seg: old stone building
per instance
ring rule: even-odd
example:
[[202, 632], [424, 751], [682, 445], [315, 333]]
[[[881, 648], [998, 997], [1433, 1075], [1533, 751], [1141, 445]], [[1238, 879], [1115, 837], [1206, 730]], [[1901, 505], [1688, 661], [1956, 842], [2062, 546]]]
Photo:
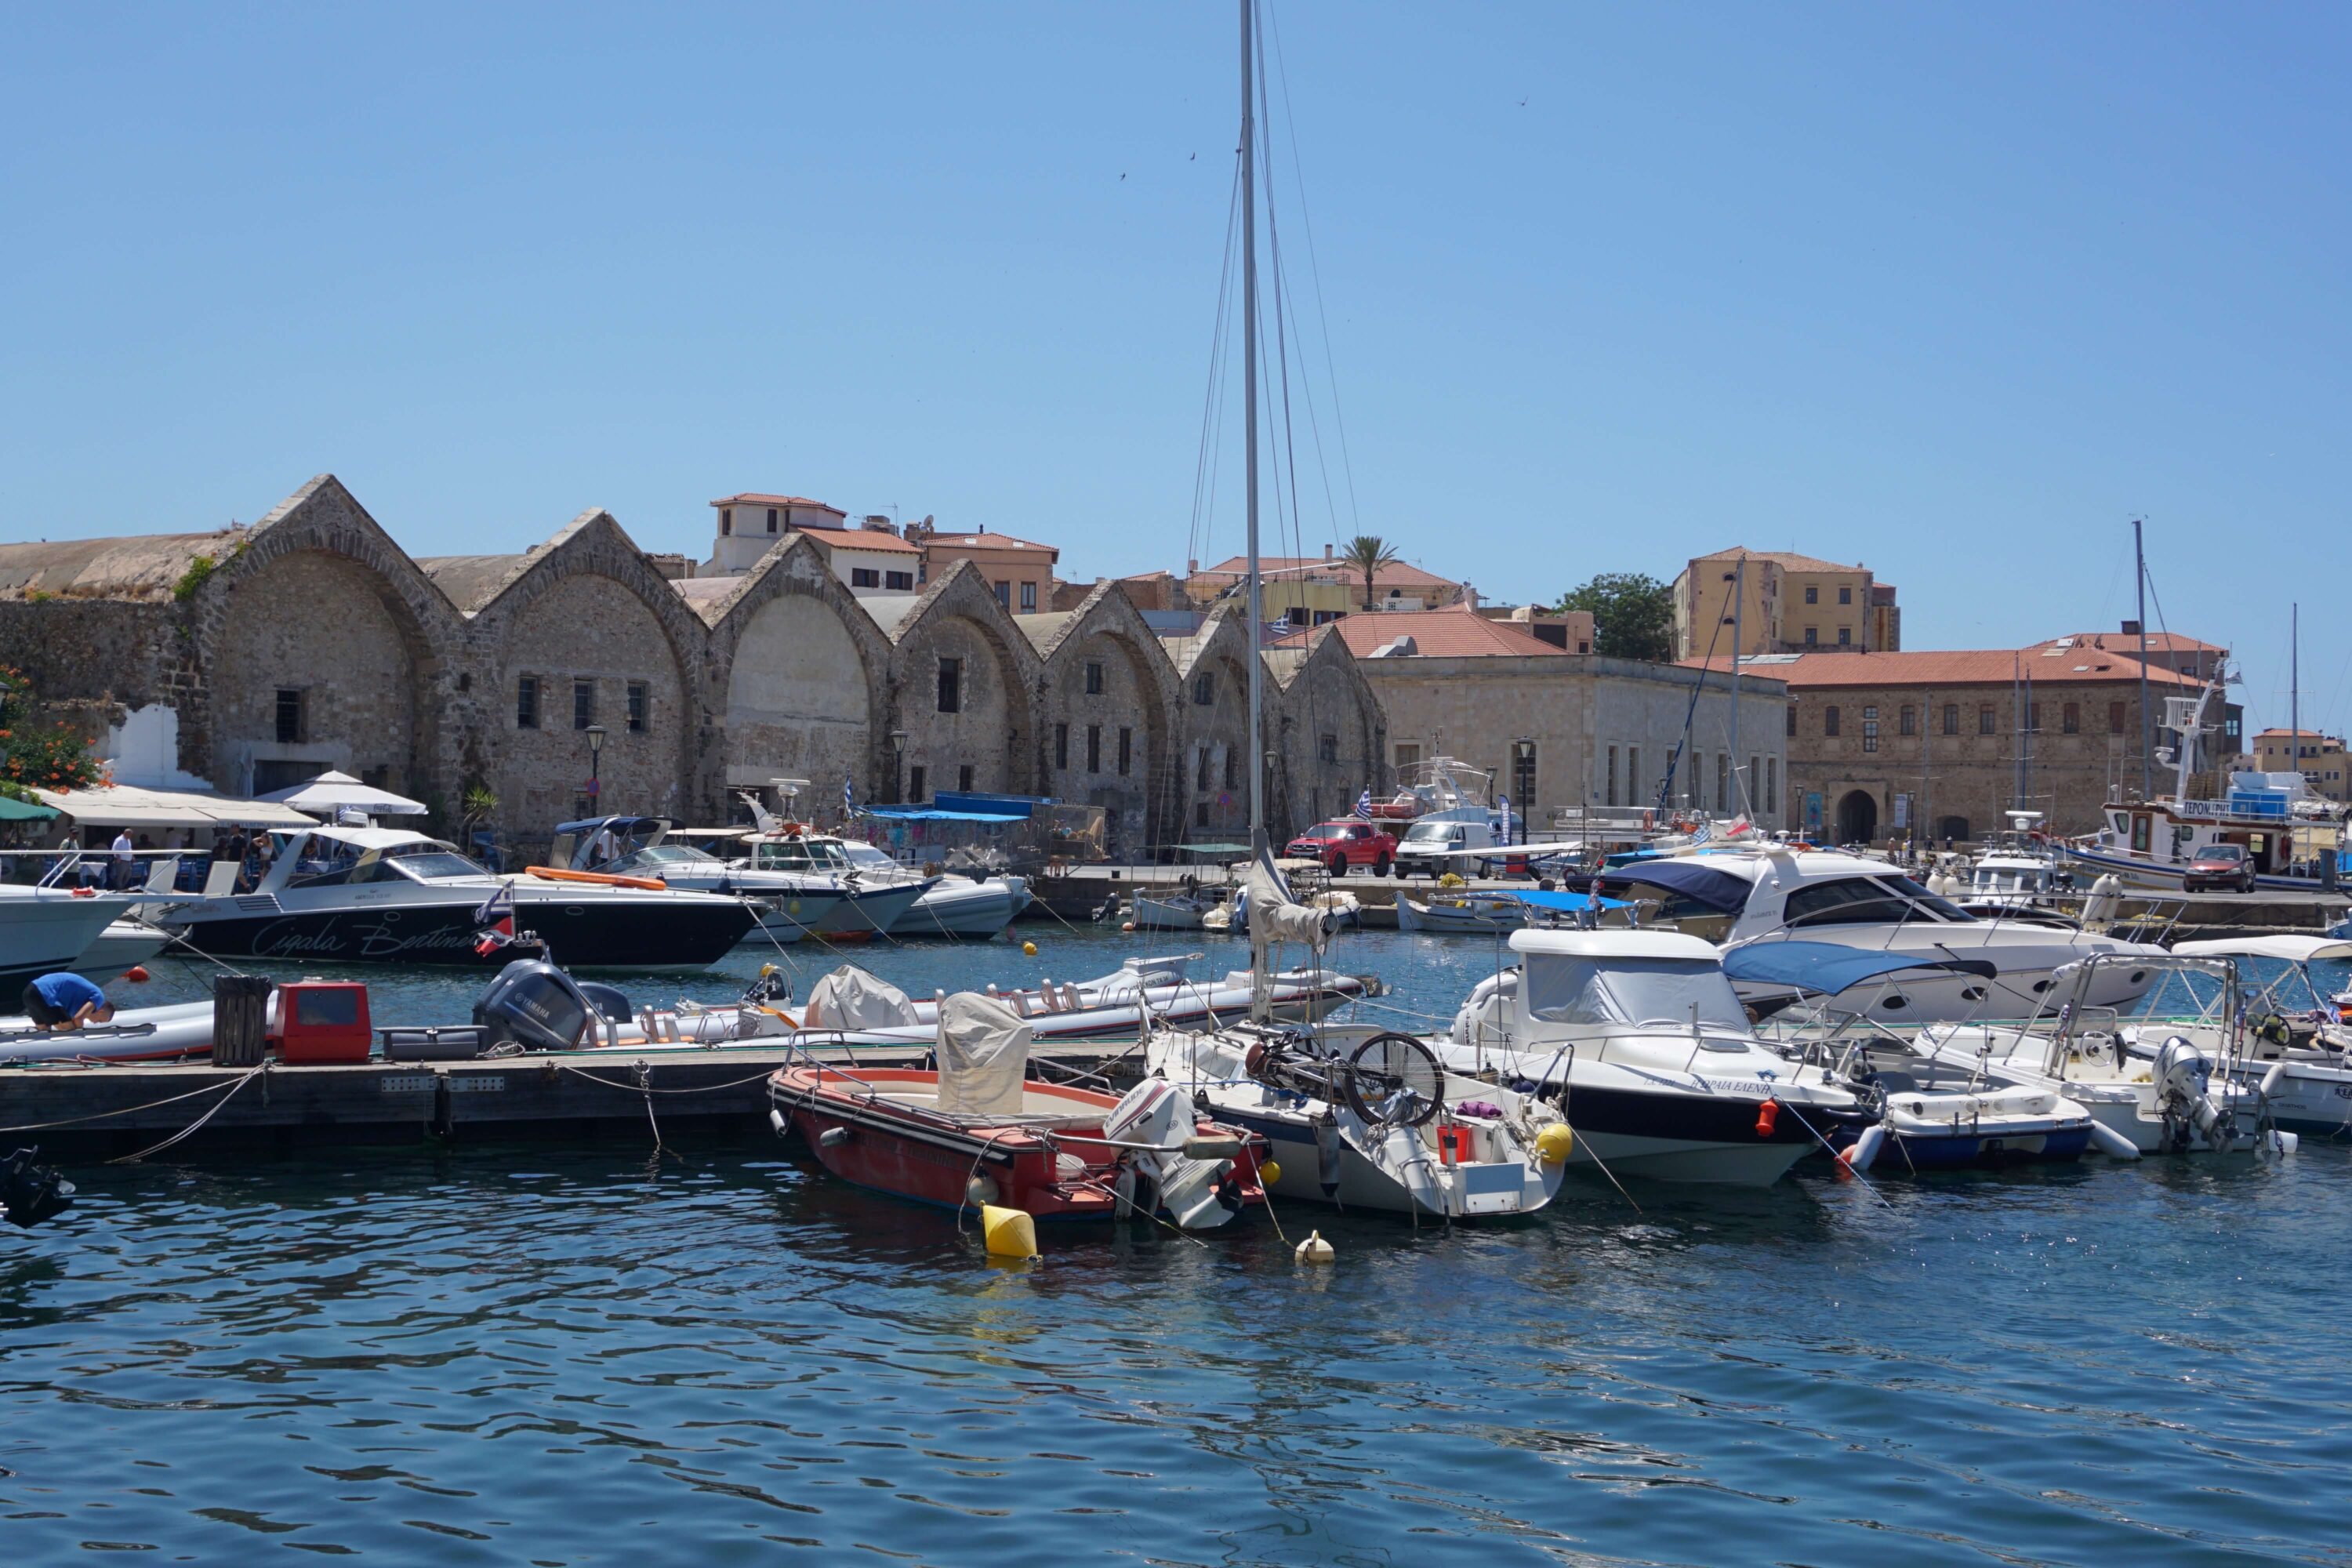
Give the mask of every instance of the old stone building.
[[[1764, 655], [1741, 661], [1742, 673], [1786, 682], [1785, 728], [1793, 825], [1838, 843], [1879, 842], [1921, 833], [1960, 843], [1985, 838], [2003, 826], [2001, 813], [2011, 808], [2042, 812], [2054, 831], [2073, 835], [2096, 829], [2102, 803], [2138, 795], [2143, 771], [2138, 662], [2090, 642], [2063, 638], [2024, 649]], [[2196, 694], [2201, 683], [2150, 660], [2147, 681], [2152, 716], [2160, 726], [2166, 697]], [[2235, 749], [2239, 720], [2232, 707], [2223, 720], [2222, 752]], [[2158, 762], [2150, 768], [2158, 789], [2172, 784], [2170, 769]]]
[[[922, 799], [957, 789], [1046, 795], [1104, 805], [1120, 853], [1230, 827], [1246, 639], [1225, 616], [1178, 647], [1162, 642], [1114, 584], [1061, 613], [1012, 614], [981, 568], [958, 560], [915, 594], [859, 598], [805, 533], [784, 528], [740, 571], [684, 571], [677, 556], [649, 557], [607, 513], [593, 511], [522, 553], [411, 559], [334, 478], [322, 475], [252, 526], [207, 533], [0, 546], [0, 659], [25, 667], [50, 705], [84, 715], [103, 746], [157, 743], [179, 773], [235, 795], [265, 792], [335, 767], [429, 802], [446, 819], [469, 787], [496, 793], [500, 830], [527, 845], [588, 803], [591, 727], [604, 736], [593, 770], [602, 807], [709, 822], [736, 816], [731, 792], [805, 780], [801, 808], [829, 820], [846, 784], [860, 802]], [[1383, 788], [1379, 702], [1341, 650], [1265, 654], [1276, 832], [1368, 787]], [[723, 542], [747, 555], [740, 527]]]

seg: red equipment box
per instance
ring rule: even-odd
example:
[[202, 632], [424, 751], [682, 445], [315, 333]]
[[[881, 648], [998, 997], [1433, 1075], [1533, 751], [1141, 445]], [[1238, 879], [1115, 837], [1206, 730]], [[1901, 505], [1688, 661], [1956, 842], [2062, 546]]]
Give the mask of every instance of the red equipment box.
[[281, 1060], [288, 1064], [362, 1063], [369, 1059], [373, 1037], [367, 989], [363, 984], [305, 980], [278, 987], [275, 1034]]

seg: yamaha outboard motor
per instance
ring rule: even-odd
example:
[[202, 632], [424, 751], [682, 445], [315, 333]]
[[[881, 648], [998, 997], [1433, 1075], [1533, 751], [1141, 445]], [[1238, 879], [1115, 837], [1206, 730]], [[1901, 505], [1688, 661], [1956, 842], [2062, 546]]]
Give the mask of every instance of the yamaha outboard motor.
[[21, 1227], [30, 1227], [50, 1218], [70, 1205], [76, 1188], [53, 1170], [35, 1163], [37, 1149], [18, 1149], [0, 1163], [0, 1216]]
[[543, 959], [520, 959], [507, 964], [495, 978], [474, 1008], [474, 1022], [484, 1026], [492, 1044], [511, 1042], [531, 1050], [569, 1050], [582, 1047], [597, 1020], [625, 1021], [632, 1016], [626, 997], [614, 986], [579, 982]]

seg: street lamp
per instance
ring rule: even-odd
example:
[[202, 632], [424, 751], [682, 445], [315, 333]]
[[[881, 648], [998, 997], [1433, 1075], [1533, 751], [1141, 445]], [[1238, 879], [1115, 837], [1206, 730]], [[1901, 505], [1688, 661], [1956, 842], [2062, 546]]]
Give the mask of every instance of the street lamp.
[[[1536, 743], [1534, 736], [1519, 736], [1514, 742], [1513, 789], [1523, 795], [1519, 803], [1520, 826], [1518, 842], [1523, 846], [1528, 843], [1527, 834], [1532, 805], [1533, 763]], [[1507, 843], [1511, 826], [1507, 816], [1504, 826]]]
[[605, 728], [600, 724], [591, 724], [584, 730], [591, 758], [591, 774], [588, 784], [588, 793], [592, 806], [601, 810], [600, 789], [600, 755], [608, 732]]
[[892, 804], [902, 804], [904, 799], [902, 784], [904, 753], [909, 736], [904, 730], [895, 730], [888, 732], [887, 738], [892, 751], [893, 763], [892, 768], [890, 799]]

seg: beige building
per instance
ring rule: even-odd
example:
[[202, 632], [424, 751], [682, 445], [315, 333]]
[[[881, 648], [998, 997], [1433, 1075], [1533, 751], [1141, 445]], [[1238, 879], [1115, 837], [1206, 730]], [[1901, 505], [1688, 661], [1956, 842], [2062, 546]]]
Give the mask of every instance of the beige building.
[[[1344, 614], [1434, 608], [1475, 600], [1467, 584], [1444, 578], [1402, 562], [1381, 568], [1374, 574], [1370, 605], [1367, 605], [1363, 576], [1327, 545], [1321, 557], [1261, 557], [1262, 598], [1269, 619], [1285, 608], [1297, 607], [1320, 624]], [[1204, 569], [1196, 562], [1188, 564], [1187, 593], [1202, 606], [1236, 595], [1246, 577], [1246, 558], [1235, 555]]]
[[2313, 792], [2337, 804], [2352, 801], [2352, 771], [2348, 771], [2345, 740], [2309, 730], [2293, 731], [2278, 727], [2257, 733], [2251, 742], [2246, 766], [2258, 772], [2302, 772]]
[[1741, 656], [1819, 648], [1884, 652], [1899, 647], [1900, 616], [1892, 584], [1877, 584], [1866, 566], [1843, 565], [1791, 552], [1760, 552], [1737, 547], [1690, 560], [1673, 585], [1677, 658], [1687, 659], [1730, 656], [1737, 633]]
[[1355, 616], [1276, 646], [1300, 646], [1306, 637], [1344, 641], [1387, 715], [1388, 762], [1400, 776], [1443, 754], [1488, 772], [1532, 826], [1543, 826], [1567, 807], [1654, 807], [1674, 772], [1668, 805], [1727, 816], [1745, 812], [1768, 830], [1783, 825], [1786, 688], [1777, 679], [1744, 679], [1735, 738], [1728, 677], [1688, 668], [1567, 652], [1510, 623], [1491, 621], [1465, 605], [1438, 611]]
[[942, 575], [959, 561], [971, 561], [997, 599], [1010, 613], [1023, 616], [1051, 612], [1058, 548], [993, 531], [946, 532], [931, 529], [928, 520], [907, 529], [907, 539], [920, 547], [922, 562], [919, 585]]

